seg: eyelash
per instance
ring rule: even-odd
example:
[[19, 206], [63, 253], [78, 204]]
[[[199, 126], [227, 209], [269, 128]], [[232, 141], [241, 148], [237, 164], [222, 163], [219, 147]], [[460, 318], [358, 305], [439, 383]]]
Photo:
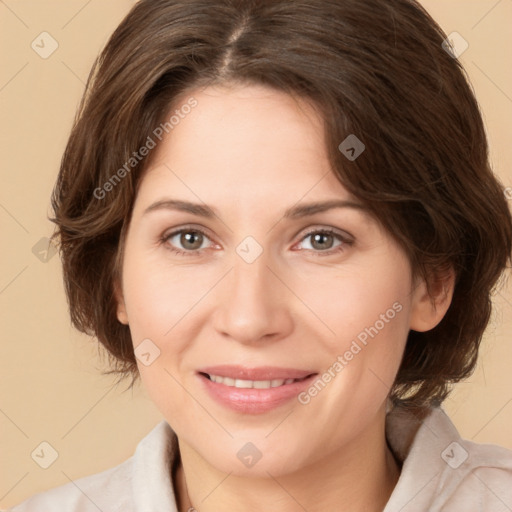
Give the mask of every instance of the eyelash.
[[[301, 242], [309, 236], [320, 233], [332, 235], [343, 243], [332, 249], [322, 251], [310, 249], [306, 250], [313, 252], [314, 255], [319, 257], [328, 256], [339, 253], [345, 250], [345, 246], [349, 246], [353, 245], [354, 241], [331, 228], [327, 228], [323, 229], [315, 229], [308, 232], [301, 238]], [[176, 248], [167, 243], [171, 238], [179, 234], [189, 232], [198, 233], [209, 239], [208, 235], [202, 230], [198, 228], [186, 227], [163, 235], [160, 240], [161, 244], [165, 245], [166, 249], [177, 255], [188, 257], [200, 254], [206, 249], [184, 251]]]

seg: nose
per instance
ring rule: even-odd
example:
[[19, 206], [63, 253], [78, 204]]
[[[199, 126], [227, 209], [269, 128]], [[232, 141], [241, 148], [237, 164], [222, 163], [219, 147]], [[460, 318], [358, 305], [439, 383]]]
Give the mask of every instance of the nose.
[[222, 336], [230, 338], [244, 344], [250, 344], [270, 340], [274, 341], [287, 336], [293, 331], [292, 310], [293, 295], [283, 283], [282, 276], [278, 277], [276, 271], [270, 267], [264, 252], [261, 256], [251, 263], [245, 261], [237, 255], [234, 259], [234, 264], [232, 269], [223, 281], [218, 290], [217, 305], [214, 315], [214, 327]]

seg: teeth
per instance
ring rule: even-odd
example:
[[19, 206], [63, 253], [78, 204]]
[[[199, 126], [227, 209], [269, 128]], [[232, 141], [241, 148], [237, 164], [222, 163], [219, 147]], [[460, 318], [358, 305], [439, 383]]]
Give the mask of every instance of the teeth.
[[252, 388], [253, 386], [253, 381], [236, 379], [234, 385], [235, 387], [240, 388]]
[[253, 380], [231, 379], [233, 378], [219, 376], [215, 375], [209, 375], [210, 380], [216, 383], [222, 384], [228, 386], [239, 388], [246, 388], [265, 389], [273, 387], [278, 387], [284, 385], [290, 384], [301, 379], [295, 379], [291, 378], [287, 379], [261, 380], [253, 381]]

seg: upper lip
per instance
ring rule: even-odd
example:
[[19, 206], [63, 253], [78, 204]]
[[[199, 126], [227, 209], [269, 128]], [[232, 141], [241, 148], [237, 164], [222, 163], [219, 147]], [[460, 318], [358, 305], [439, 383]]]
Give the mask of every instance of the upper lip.
[[268, 366], [264, 366], [251, 368], [238, 365], [218, 365], [216, 366], [211, 366], [198, 369], [198, 372], [213, 375], [243, 380], [259, 380], [296, 379], [300, 379], [316, 373], [310, 370], [305, 370], [290, 368]]

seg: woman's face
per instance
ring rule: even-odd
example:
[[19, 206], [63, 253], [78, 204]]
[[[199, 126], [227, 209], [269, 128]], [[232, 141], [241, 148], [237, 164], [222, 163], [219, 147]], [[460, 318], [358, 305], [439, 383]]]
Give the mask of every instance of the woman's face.
[[[198, 105], [185, 114], [156, 148], [153, 163], [142, 181], [133, 210], [124, 253], [122, 288], [117, 318], [129, 324], [141, 377], [148, 393], [180, 439], [220, 471], [259, 476], [283, 474], [306, 466], [337, 450], [343, 450], [381, 417], [388, 392], [397, 372], [409, 330], [420, 319], [425, 300], [423, 283], [413, 287], [410, 265], [403, 251], [336, 179], [329, 165], [323, 142], [322, 120], [312, 107], [280, 92], [257, 86], [207, 89], [193, 93]], [[339, 201], [342, 205], [328, 209], [306, 205]], [[216, 375], [212, 381], [205, 374]]]

